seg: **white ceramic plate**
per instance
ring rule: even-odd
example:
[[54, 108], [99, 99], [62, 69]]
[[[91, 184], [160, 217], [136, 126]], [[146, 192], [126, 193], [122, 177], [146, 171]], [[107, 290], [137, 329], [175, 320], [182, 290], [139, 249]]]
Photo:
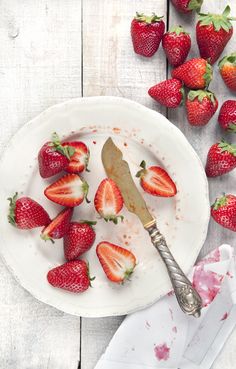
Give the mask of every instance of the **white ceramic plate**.
[[[112, 97], [93, 97], [91, 98], [75, 99], [48, 109], [19, 130], [10, 142], [0, 162], [1, 183], [0, 188], [0, 215], [1, 241], [0, 252], [6, 264], [20, 284], [38, 299], [59, 309], [78, 316], [97, 317], [126, 314], [150, 305], [172, 288], [164, 266], [157, 252], [152, 246], [148, 235], [137, 218], [123, 209], [122, 213], [125, 217], [124, 223], [116, 226], [99, 219], [96, 228], [96, 242], [92, 249], [83, 256], [89, 261], [92, 276], [96, 276], [92, 288], [82, 294], [75, 294], [54, 288], [47, 283], [46, 277], [48, 270], [64, 262], [62, 240], [57, 240], [54, 245], [42, 241], [39, 236], [40, 230], [20, 231], [11, 226], [7, 220], [8, 205], [7, 198], [17, 192], [32, 197], [47, 209], [52, 218], [61, 208], [44, 197], [43, 192], [44, 188], [55, 179], [43, 180], [38, 173], [37, 156], [39, 149], [51, 136], [55, 130], [63, 139], [81, 139], [89, 146], [91, 153], [89, 168], [92, 172], [83, 174], [90, 186], [89, 198], [93, 200], [96, 189], [105, 174], [100, 158], [101, 148], [108, 136], [112, 136], [115, 142], [121, 149], [133, 175], [138, 171], [140, 162], [144, 159], [150, 165], [159, 164], [167, 170], [177, 185], [178, 191], [176, 197], [168, 199], [153, 197], [141, 191], [150, 209], [157, 219], [161, 231], [165, 235], [170, 248], [183, 270], [187, 272], [193, 264], [202, 246], [206, 236], [209, 218], [208, 186], [203, 167], [197, 155], [181, 132], [162, 115], [127, 99]], [[123, 285], [114, 285], [107, 280], [97, 259], [95, 251], [97, 242], [105, 240], [131, 249], [139, 261], [131, 280]], [[84, 203], [75, 210], [74, 219], [88, 219], [93, 220], [97, 218], [92, 202], [88, 205]]]

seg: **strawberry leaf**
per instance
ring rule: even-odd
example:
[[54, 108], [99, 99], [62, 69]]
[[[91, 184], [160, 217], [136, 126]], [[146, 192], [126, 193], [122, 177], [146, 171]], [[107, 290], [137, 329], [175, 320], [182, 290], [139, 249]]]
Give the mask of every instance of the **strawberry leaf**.
[[10, 202], [9, 206], [8, 219], [9, 223], [13, 225], [14, 226], [16, 226], [15, 217], [15, 212], [16, 202], [18, 195], [17, 191], [14, 196], [11, 198], [6, 199]]
[[218, 142], [218, 147], [221, 148], [221, 152], [226, 152], [226, 151], [234, 156], [236, 156], [236, 145], [232, 144], [229, 143], [223, 140], [219, 143]]
[[235, 123], [231, 123], [228, 128], [228, 131], [234, 133], [236, 133], [236, 124]]
[[206, 69], [205, 73], [203, 77], [205, 81], [206, 85], [206, 87], [208, 87], [212, 79], [213, 71], [212, 67], [207, 61], [206, 65]]
[[214, 204], [212, 206], [213, 210], [217, 210], [221, 207], [227, 205], [227, 196], [226, 198], [225, 194], [221, 197], [216, 199]]
[[170, 29], [168, 33], [176, 33], [176, 35], [185, 34], [189, 34], [189, 33], [185, 31], [183, 27], [180, 25], [176, 26], [175, 26]]
[[200, 11], [203, 1], [204, 0], [190, 0], [189, 4], [188, 5], [188, 9], [191, 10], [196, 10], [198, 12]]
[[136, 12], [136, 16], [137, 17], [133, 18], [140, 22], [145, 22], [146, 24], [150, 24], [158, 22], [164, 17], [162, 16], [158, 16], [154, 13], [153, 12], [151, 16], [147, 16], [142, 13], [140, 13]]
[[200, 13], [199, 18], [200, 26], [204, 26], [213, 25], [216, 32], [218, 32], [221, 30], [219, 29], [224, 29], [227, 33], [232, 28], [232, 24], [231, 24], [230, 20], [234, 20], [234, 18], [230, 18], [228, 17], [231, 10], [229, 6], [227, 6], [222, 14], [210, 14], [212, 13], [204, 14]]

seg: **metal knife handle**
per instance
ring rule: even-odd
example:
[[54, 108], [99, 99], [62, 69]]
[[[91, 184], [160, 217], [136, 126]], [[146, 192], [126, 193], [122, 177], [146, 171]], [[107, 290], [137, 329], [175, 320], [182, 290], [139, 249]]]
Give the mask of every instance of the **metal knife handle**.
[[166, 266], [169, 275], [176, 295], [177, 300], [181, 308], [186, 314], [191, 315], [195, 317], [200, 317], [201, 314], [202, 302], [201, 298], [197, 291], [193, 288], [192, 284], [183, 272], [175, 260], [168, 247], [165, 239], [157, 227], [156, 222], [153, 221], [145, 226], [145, 228], [148, 232], [151, 238], [153, 244], [160, 254], [161, 257]]

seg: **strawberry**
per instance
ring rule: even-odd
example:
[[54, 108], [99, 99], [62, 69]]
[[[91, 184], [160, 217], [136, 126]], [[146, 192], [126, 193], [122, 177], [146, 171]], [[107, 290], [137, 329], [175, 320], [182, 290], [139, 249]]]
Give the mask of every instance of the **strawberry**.
[[70, 223], [68, 231], [64, 237], [64, 250], [65, 258], [69, 261], [78, 258], [82, 254], [87, 251], [91, 248], [95, 240], [95, 232], [92, 226], [96, 224], [96, 222], [84, 221], [80, 223], [78, 222], [74, 222]]
[[235, 232], [236, 232], [236, 196], [229, 194], [216, 199], [215, 203], [212, 205], [211, 210], [211, 214], [214, 220], [219, 224], [225, 228], [227, 228]]
[[171, 28], [169, 32], [165, 33], [162, 39], [162, 45], [170, 65], [176, 67], [182, 64], [183, 64], [187, 57], [191, 47], [191, 39], [189, 33], [185, 32], [183, 28], [180, 26], [175, 27]]
[[131, 34], [133, 45], [134, 51], [138, 54], [146, 57], [150, 57], [154, 55], [158, 49], [165, 29], [165, 23], [160, 19], [164, 17], [159, 17], [153, 13], [150, 17], [143, 14], [136, 13], [136, 17], [132, 20], [131, 27]]
[[207, 60], [210, 64], [214, 64], [219, 57], [223, 51], [226, 45], [232, 36], [233, 32], [233, 28], [230, 20], [233, 20], [233, 18], [229, 18], [230, 8], [231, 7], [227, 6], [222, 14], [223, 15], [207, 13], [209, 14], [200, 14], [198, 22], [196, 26], [196, 34], [197, 42], [199, 49], [201, 57]]
[[87, 170], [90, 154], [88, 147], [82, 142], [78, 141], [74, 141], [72, 142], [66, 142], [61, 145], [64, 147], [73, 147], [75, 151], [73, 155], [71, 156], [70, 161], [68, 165], [65, 169], [68, 173], [79, 173], [85, 170]]
[[163, 105], [169, 108], [175, 108], [179, 106], [182, 102], [184, 97], [184, 90], [181, 82], [177, 79], [171, 79], [164, 81], [157, 84], [149, 89], [148, 92], [151, 97], [162, 105]]
[[105, 178], [100, 184], [95, 195], [94, 201], [95, 209], [101, 216], [105, 221], [111, 221], [115, 224], [119, 223], [118, 222], [118, 218], [122, 218], [120, 219], [123, 220], [123, 216], [116, 216], [121, 210], [123, 206], [123, 198], [119, 189], [115, 182], [111, 179]]
[[210, 64], [205, 60], [201, 58], [194, 58], [185, 62], [185, 63], [178, 67], [172, 70], [172, 77], [181, 80], [188, 88], [193, 89], [203, 89], [207, 87], [212, 79], [212, 68]]
[[73, 147], [69, 146], [62, 146], [62, 145], [57, 134], [54, 133], [51, 141], [45, 143], [40, 150], [38, 154], [39, 171], [42, 178], [47, 178], [55, 175], [59, 173], [67, 167], [69, 162], [75, 151]]
[[222, 58], [218, 64], [220, 71], [221, 77], [222, 75], [223, 80], [227, 86], [227, 87], [233, 91], [236, 91], [236, 52]]
[[7, 198], [10, 202], [8, 218], [9, 222], [16, 227], [20, 229], [30, 229], [38, 227], [47, 226], [51, 221], [49, 216], [42, 206], [32, 199], [28, 197], [24, 197], [17, 199], [18, 195], [17, 193], [11, 198]]
[[140, 165], [141, 169], [138, 173], [137, 171], [136, 177], [140, 178], [140, 183], [145, 192], [155, 196], [170, 197], [174, 197], [177, 192], [176, 186], [168, 174], [163, 168], [156, 166], [152, 166], [146, 169], [146, 164], [143, 160]]
[[218, 119], [218, 121], [221, 127], [225, 130], [236, 133], [236, 100], [226, 100], [221, 107]]
[[58, 239], [62, 238], [66, 234], [68, 230], [70, 225], [70, 221], [73, 214], [73, 208], [68, 208], [63, 210], [53, 219], [49, 225], [44, 228], [41, 234], [41, 238], [46, 241], [50, 239], [54, 243], [53, 239]]
[[61, 288], [74, 293], [78, 293], [86, 291], [91, 285], [90, 281], [95, 278], [90, 278], [89, 273], [89, 268], [87, 263], [83, 260], [74, 260], [54, 268], [48, 272], [47, 277], [48, 282], [54, 287]]
[[211, 146], [211, 147], [208, 153], [206, 167], [206, 173], [208, 177], [214, 177], [222, 175], [231, 171], [235, 168], [236, 168], [236, 145], [232, 145], [222, 140], [222, 141]]
[[63, 206], [68, 207], [74, 207], [79, 205], [84, 201], [84, 197], [88, 203], [87, 196], [89, 186], [86, 181], [83, 180], [79, 175], [75, 174], [67, 174], [58, 180], [47, 187], [44, 192], [45, 196], [50, 200]]
[[97, 255], [103, 269], [108, 279], [113, 282], [120, 283], [124, 282], [128, 277], [132, 274], [136, 264], [136, 259], [133, 253], [128, 250], [121, 247], [105, 241], [98, 243], [96, 250]]
[[183, 13], [189, 13], [193, 11], [194, 9], [197, 13], [199, 11], [203, 2], [203, 0], [172, 0], [173, 5], [174, 5], [177, 10]]
[[212, 92], [205, 90], [191, 90], [188, 94], [186, 101], [187, 118], [189, 123], [194, 126], [203, 126], [207, 124], [216, 111], [218, 107], [218, 102], [215, 96]]

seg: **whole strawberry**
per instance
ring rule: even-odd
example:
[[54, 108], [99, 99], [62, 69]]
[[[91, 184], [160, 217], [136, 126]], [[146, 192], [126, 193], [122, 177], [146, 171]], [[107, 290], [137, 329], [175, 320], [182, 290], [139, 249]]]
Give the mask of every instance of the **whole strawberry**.
[[187, 115], [188, 121], [191, 125], [196, 126], [203, 126], [207, 124], [212, 117], [216, 111], [218, 107], [218, 102], [215, 96], [212, 92], [205, 90], [191, 90], [188, 94], [185, 105], [186, 105]]
[[219, 57], [223, 51], [226, 45], [232, 36], [233, 32], [233, 28], [230, 21], [234, 18], [229, 18], [230, 8], [231, 7], [227, 6], [222, 14], [223, 15], [207, 13], [209, 14], [200, 14], [198, 22], [196, 26], [196, 34], [197, 42], [199, 49], [201, 57], [207, 60], [210, 64], [214, 64]]
[[198, 12], [200, 9], [203, 2], [203, 0], [172, 0], [173, 5], [174, 5], [177, 10], [183, 13], [189, 13], [193, 11], [194, 10]]
[[236, 100], [226, 100], [221, 107], [218, 119], [218, 121], [221, 127], [225, 130], [236, 133]]
[[227, 87], [233, 91], [236, 91], [236, 52], [222, 58], [218, 64], [220, 71], [220, 73]]
[[161, 104], [169, 108], [175, 108], [179, 106], [182, 102], [184, 97], [184, 90], [181, 82], [177, 79], [170, 79], [159, 83], [152, 87], [148, 90], [148, 94], [155, 100]]
[[132, 20], [131, 27], [131, 34], [133, 45], [134, 51], [138, 54], [146, 57], [150, 57], [154, 55], [158, 49], [163, 35], [165, 30], [165, 24], [161, 18], [164, 17], [158, 17], [154, 12], [151, 16], [147, 16], [143, 14], [136, 13], [136, 17]]
[[85, 261], [81, 260], [74, 260], [54, 268], [48, 272], [47, 277], [48, 282], [54, 287], [61, 288], [74, 293], [78, 293], [86, 291], [91, 285], [89, 282], [95, 278], [90, 278], [88, 265]]
[[222, 175], [231, 171], [235, 168], [236, 168], [236, 145], [232, 145], [222, 140], [222, 141], [211, 146], [211, 147], [208, 153], [206, 167], [206, 173], [208, 177], [214, 177]]
[[176, 26], [178, 27], [173, 27], [169, 32], [165, 33], [162, 39], [162, 45], [170, 65], [176, 67], [182, 64], [183, 64], [187, 57], [191, 47], [191, 40], [190, 35], [186, 32], [184, 30], [181, 26]]
[[214, 220], [219, 224], [225, 228], [227, 228], [235, 232], [236, 232], [236, 196], [229, 194], [228, 195], [224, 195], [216, 200], [214, 204], [212, 205], [211, 210], [211, 214]]
[[16, 227], [20, 229], [30, 229], [38, 227], [47, 226], [51, 221], [49, 216], [42, 206], [32, 199], [28, 197], [22, 197], [17, 199], [18, 194], [16, 193], [13, 197], [8, 199], [10, 202], [8, 218], [9, 222]]
[[68, 261], [73, 260], [77, 258], [82, 254], [87, 251], [91, 248], [95, 240], [96, 235], [94, 230], [92, 226], [96, 224], [96, 222], [84, 221], [80, 223], [78, 222], [74, 222], [70, 223], [69, 229], [64, 237], [64, 251], [65, 257]]
[[172, 70], [172, 77], [181, 80], [188, 88], [193, 89], [204, 89], [208, 86], [212, 79], [212, 67], [205, 59], [201, 58], [194, 58], [187, 61], [183, 64], [176, 68]]
[[50, 240], [53, 242], [54, 239], [59, 239], [63, 237], [67, 232], [69, 228], [70, 224], [70, 221], [73, 214], [73, 208], [68, 208], [63, 210], [51, 221], [49, 225], [44, 228], [41, 234], [41, 238], [45, 241]]
[[63, 170], [68, 166], [71, 156], [73, 156], [75, 149], [69, 146], [62, 146], [58, 136], [56, 133], [54, 133], [51, 141], [48, 142], [43, 145], [38, 154], [39, 171], [42, 178], [47, 178], [53, 176], [57, 174]]

